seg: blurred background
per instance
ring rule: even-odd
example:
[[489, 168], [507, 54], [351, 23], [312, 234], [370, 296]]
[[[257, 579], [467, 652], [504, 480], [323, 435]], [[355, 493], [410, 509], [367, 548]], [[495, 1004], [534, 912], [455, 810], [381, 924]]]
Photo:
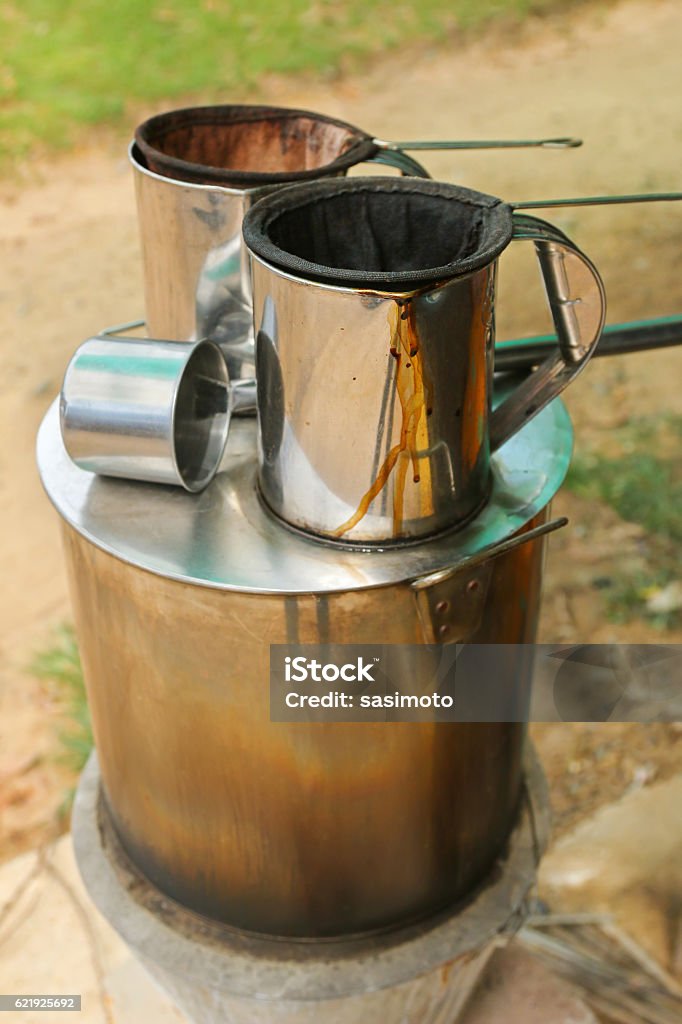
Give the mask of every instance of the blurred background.
[[[582, 149], [423, 154], [431, 175], [513, 200], [680, 189], [682, 154], [682, 21], [678, 0], [408, 0], [288, 0], [117, 0], [0, 2], [0, 347], [0, 483], [2, 587], [0, 591], [0, 862], [36, 846], [65, 827], [71, 788], [91, 744], [60, 548], [58, 522], [40, 488], [32, 454], [38, 424], [58, 390], [68, 358], [79, 342], [103, 327], [142, 315], [142, 284], [134, 198], [125, 148], [136, 124], [154, 112], [197, 102], [257, 102], [314, 109], [343, 118], [385, 139], [499, 138], [577, 135], [585, 140]], [[551, 537], [540, 639], [547, 642], [679, 642], [682, 638], [682, 464], [682, 348], [593, 362], [566, 396], [576, 429], [575, 462], [553, 511], [570, 516], [570, 527]], [[634, 790], [663, 783], [682, 769], [682, 738], [676, 725], [534, 726], [550, 781], [559, 838], [601, 807]], [[682, 204], [547, 212], [595, 261], [606, 282], [610, 323], [682, 313]], [[516, 246], [501, 259], [498, 338], [544, 333], [550, 327], [531, 247]], [[674, 944], [667, 923], [656, 952], [670, 959]]]

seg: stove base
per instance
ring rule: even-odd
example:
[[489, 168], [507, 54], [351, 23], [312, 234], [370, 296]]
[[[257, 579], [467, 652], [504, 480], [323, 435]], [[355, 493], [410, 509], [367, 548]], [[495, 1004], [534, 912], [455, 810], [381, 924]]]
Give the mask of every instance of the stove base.
[[548, 833], [548, 798], [541, 770], [532, 754], [526, 761], [526, 796], [505, 856], [469, 901], [414, 925], [369, 938], [314, 942], [286, 941], [232, 930], [184, 909], [149, 883], [132, 864], [113, 833], [101, 792], [98, 764], [94, 754], [82, 776], [74, 808], [72, 828], [78, 865], [92, 900], [152, 975], [194, 1024], [395, 1024], [452, 1024], [460, 1015], [493, 951], [506, 942], [523, 921], [527, 898]]

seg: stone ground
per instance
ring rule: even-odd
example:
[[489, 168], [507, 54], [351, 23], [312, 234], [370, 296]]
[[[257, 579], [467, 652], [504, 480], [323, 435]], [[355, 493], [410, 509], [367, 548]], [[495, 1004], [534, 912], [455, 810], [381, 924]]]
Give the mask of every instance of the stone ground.
[[[64, 836], [40, 862], [33, 854], [24, 854], [0, 868], [0, 908], [9, 898], [15, 901], [0, 921], [0, 992], [24, 993], [33, 991], [82, 995], [82, 1010], [78, 1017], [79, 1024], [189, 1024], [186, 1017], [169, 1001], [90, 902], [79, 878], [69, 836]], [[461, 1024], [594, 1024], [596, 1020], [577, 992], [518, 947], [496, 953]], [[58, 1024], [66, 1019], [62, 1012], [30, 1011], [7, 1012], [7, 1024]], [[509, 1006], [514, 1005], [514, 1014], [510, 1017]]]
[[[24, 854], [0, 867], [0, 992], [82, 994], [84, 1024], [178, 1024], [185, 1019], [153, 984], [88, 898], [78, 875], [69, 835], [34, 852]], [[680, 934], [682, 879], [682, 776], [631, 793], [585, 819], [573, 832], [558, 840], [543, 861], [539, 876], [539, 896], [561, 914], [588, 911], [607, 914], [662, 968], [668, 989], [682, 993], [682, 986], [673, 979], [681, 970], [679, 943], [675, 954], [675, 936]], [[461, 1022], [466, 1024], [597, 1024], [582, 992], [561, 980], [517, 942], [494, 956]], [[9, 1012], [8, 1021], [42, 1024], [64, 1019], [51, 1013]]]

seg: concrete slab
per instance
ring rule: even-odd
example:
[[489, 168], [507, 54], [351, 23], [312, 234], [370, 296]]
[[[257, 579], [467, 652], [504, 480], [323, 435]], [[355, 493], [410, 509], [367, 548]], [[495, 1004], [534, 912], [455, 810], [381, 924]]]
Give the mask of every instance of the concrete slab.
[[540, 892], [554, 911], [602, 911], [612, 914], [622, 929], [633, 937], [657, 962], [674, 971], [682, 968], [682, 795], [682, 774], [663, 782], [637, 789], [600, 810], [554, 844], [541, 863], [539, 875]]
[[[25, 854], [0, 868], [0, 994], [81, 994], [83, 1010], [76, 1017], [78, 1024], [185, 1024], [185, 1019], [155, 985], [91, 902], [80, 881], [70, 836], [64, 836], [45, 855]], [[67, 1024], [71, 1017], [63, 1012], [22, 1010], [2, 1013], [2, 1024]]]
[[523, 950], [511, 946], [497, 953], [489, 965], [460, 1024], [561, 1024], [596, 1024], [597, 1020], [578, 993]]
[[[65, 836], [43, 854], [23, 855], [0, 868], [0, 993], [82, 994], [82, 1008], [77, 1024], [188, 1024], [186, 1019], [161, 992], [93, 905], [79, 879], [70, 836]], [[521, 950], [512, 948], [496, 953], [461, 1024], [595, 1024], [595, 1018], [570, 988]], [[9, 1011], [2, 1016], [2, 1024], [68, 1024], [70, 1018], [61, 1011]]]

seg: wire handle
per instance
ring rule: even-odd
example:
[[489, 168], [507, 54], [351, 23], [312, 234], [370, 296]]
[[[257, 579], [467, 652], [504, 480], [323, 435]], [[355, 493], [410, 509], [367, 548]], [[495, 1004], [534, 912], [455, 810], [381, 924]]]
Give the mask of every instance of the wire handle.
[[559, 137], [561, 138], [500, 140], [415, 140], [392, 142], [379, 139], [373, 140], [380, 148], [393, 151], [428, 151], [451, 150], [477, 150], [523, 148], [540, 148], [557, 149], [576, 148], [582, 146], [584, 140], [574, 137]]
[[511, 207], [515, 210], [560, 208], [565, 207], [579, 207], [621, 205], [656, 202], [672, 202], [682, 200], [682, 192], [665, 192], [659, 193], [625, 194], [624, 195], [565, 198], [549, 200], [534, 200], [511, 203]]

